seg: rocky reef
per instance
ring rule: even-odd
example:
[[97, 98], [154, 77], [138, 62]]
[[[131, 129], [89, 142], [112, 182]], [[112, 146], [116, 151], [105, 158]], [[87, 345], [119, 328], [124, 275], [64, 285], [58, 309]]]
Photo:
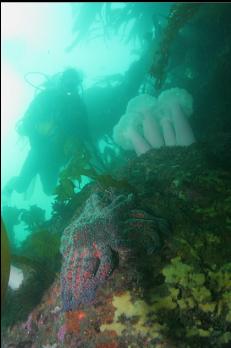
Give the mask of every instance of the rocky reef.
[[[55, 280], [40, 302], [29, 314], [27, 320], [8, 325], [2, 332], [3, 347], [86, 347], [91, 348], [122, 347], [228, 347], [230, 343], [231, 297], [230, 256], [229, 250], [231, 223], [230, 213], [231, 197], [230, 172], [222, 165], [218, 166], [214, 152], [210, 150], [212, 144], [200, 143], [185, 147], [174, 147], [151, 150], [138, 158], [133, 159], [117, 173], [117, 180], [127, 180], [129, 189], [102, 189], [95, 183], [88, 184], [78, 195], [82, 198], [76, 204], [72, 218], [67, 220], [61, 240], [62, 263], [61, 276], [58, 271]], [[89, 294], [88, 289], [92, 290], [90, 297], [85, 298], [82, 294]], [[222, 150], [219, 158], [222, 163]], [[134, 191], [129, 191], [132, 186]]]

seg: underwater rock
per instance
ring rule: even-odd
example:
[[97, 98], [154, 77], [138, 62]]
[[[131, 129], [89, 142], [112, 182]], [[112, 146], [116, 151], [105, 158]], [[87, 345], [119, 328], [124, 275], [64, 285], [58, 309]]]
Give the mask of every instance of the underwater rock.
[[[213, 168], [207, 159], [208, 149], [198, 142], [186, 148], [176, 147], [152, 150], [128, 163], [126, 167], [121, 169], [119, 178], [126, 178], [136, 190], [130, 202], [127, 191], [104, 190], [100, 193], [96, 184], [92, 184], [85, 188], [84, 195], [76, 204], [72, 220], [65, 220], [68, 226], [63, 235], [62, 248], [63, 256], [74, 255], [74, 245], [78, 252], [86, 251], [86, 260], [73, 259], [77, 269], [70, 268], [71, 279], [79, 272], [84, 283], [76, 290], [81, 291], [92, 281], [94, 285], [91, 289], [93, 303], [81, 303], [86, 298], [66, 292], [66, 299], [73, 307], [73, 311], [62, 311], [63, 303], [60, 285], [60, 274], [47, 292], [40, 303], [31, 313], [23, 330], [21, 322], [13, 326], [3, 333], [4, 342], [15, 343], [31, 340], [35, 347], [51, 346], [100, 348], [105, 347], [152, 347], [161, 348], [228, 347], [230, 342], [230, 251], [227, 247], [230, 243], [230, 173], [219, 168]], [[98, 243], [107, 257], [99, 259], [97, 252], [92, 244], [93, 237], [98, 238]], [[101, 279], [97, 275], [101, 259], [108, 261], [102, 263], [105, 270], [113, 272], [110, 277], [104, 273]], [[63, 260], [62, 277], [67, 274], [69, 258]], [[95, 266], [92, 278], [83, 276], [83, 271], [88, 267], [92, 271]], [[166, 220], [171, 223], [171, 239], [168, 237], [170, 230]], [[118, 251], [112, 248], [116, 245], [121, 246]], [[68, 283], [63, 283], [66, 287], [72, 284], [68, 278]], [[92, 237], [85, 240], [87, 231]], [[100, 232], [94, 228], [97, 224]], [[124, 252], [122, 247], [124, 241]]]

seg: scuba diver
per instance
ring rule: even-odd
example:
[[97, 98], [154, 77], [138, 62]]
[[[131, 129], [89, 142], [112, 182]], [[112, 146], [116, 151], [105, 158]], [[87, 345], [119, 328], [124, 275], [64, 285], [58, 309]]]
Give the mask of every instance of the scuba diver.
[[28, 136], [30, 144], [30, 149], [24, 164], [18, 177], [14, 177], [9, 181], [4, 190], [7, 195], [10, 195], [14, 190], [19, 193], [25, 193], [38, 173], [40, 178], [43, 188], [45, 194], [52, 195], [57, 184], [60, 169], [68, 163], [76, 151], [80, 143], [86, 147], [93, 156], [97, 156], [89, 135], [86, 106], [80, 96], [79, 91], [81, 80], [79, 72], [73, 68], [69, 68], [63, 72], [58, 84], [53, 86], [49, 86], [37, 94], [29, 107], [20, 123], [18, 131], [20, 135]]

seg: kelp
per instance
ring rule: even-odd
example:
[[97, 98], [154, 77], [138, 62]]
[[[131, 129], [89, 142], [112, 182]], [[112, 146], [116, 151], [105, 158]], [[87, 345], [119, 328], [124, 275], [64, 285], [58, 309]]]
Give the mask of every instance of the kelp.
[[91, 162], [91, 156], [89, 152], [83, 144], [80, 147], [64, 170], [61, 172], [60, 176], [59, 183], [56, 189], [56, 197], [55, 204], [60, 203], [65, 205], [73, 199], [76, 194], [76, 189], [80, 188], [81, 184], [82, 176], [88, 177], [90, 181], [96, 182], [103, 190], [109, 187], [121, 188], [129, 190], [134, 192], [134, 188], [129, 184], [127, 180], [122, 179], [122, 180], [115, 179], [111, 174], [105, 173], [102, 174], [97, 172], [97, 171]]
[[20, 224], [21, 220], [20, 221], [20, 216], [22, 212], [22, 210], [15, 207], [5, 206], [3, 206], [2, 209], [2, 216], [5, 224], [7, 228], [7, 237], [8, 235], [11, 250], [15, 248], [16, 244], [16, 241], [14, 227], [19, 224]]
[[28, 231], [32, 232], [38, 229], [44, 224], [45, 220], [45, 210], [42, 209], [35, 205], [33, 205], [27, 210], [23, 209], [20, 218], [20, 220], [24, 222]]
[[112, 35], [117, 35], [126, 43], [131, 43], [142, 42], [152, 35], [153, 25], [158, 26], [158, 19], [162, 17], [167, 11], [169, 6], [167, 3], [166, 7], [156, 3], [135, 3], [131, 2], [123, 3], [123, 6], [114, 6], [114, 4], [110, 2], [102, 2], [93, 4], [83, 3], [80, 8], [79, 3], [72, 3], [73, 30], [74, 39], [67, 49], [68, 52], [72, 50], [81, 42], [89, 40], [92, 40], [97, 37], [101, 37], [105, 40], [110, 39]]
[[75, 37], [72, 42], [67, 48], [67, 52], [69, 52], [79, 43], [83, 40], [86, 39], [89, 34], [92, 33], [92, 28], [93, 24], [97, 21], [97, 17], [100, 17], [101, 12], [103, 7], [105, 3], [85, 3], [81, 4], [80, 11], [79, 8], [79, 4], [77, 3], [72, 3], [71, 6], [72, 7], [73, 25], [72, 32], [74, 33]]
[[39, 230], [41, 226], [45, 223], [45, 210], [42, 209], [35, 205], [31, 205], [28, 209], [19, 209], [15, 207], [5, 206], [3, 208], [2, 213], [7, 229], [11, 250], [17, 249], [17, 238], [15, 234], [14, 227], [24, 222], [25, 227], [24, 227], [26, 231], [32, 233], [37, 230]]
[[[56, 263], [59, 256], [60, 235], [57, 233], [53, 233], [48, 229], [42, 229], [38, 231], [31, 234], [27, 238], [22, 244], [19, 250], [18, 249], [18, 254], [40, 263], [45, 264], [50, 268], [56, 270]], [[49, 247], [49, 253], [48, 250], [48, 245]]]
[[4, 300], [8, 282], [9, 278], [10, 270], [10, 265], [11, 259], [10, 254], [9, 243], [3, 220], [1, 219], [1, 302]]
[[195, 14], [196, 14], [200, 7], [200, 3], [175, 3], [172, 7], [168, 16], [167, 21], [167, 25], [163, 33], [157, 51], [155, 48], [154, 53], [153, 62], [149, 72], [151, 76], [155, 77], [156, 81], [155, 85], [157, 90], [161, 89], [166, 76], [166, 71], [170, 54], [170, 50], [173, 42], [177, 35], [179, 31], [188, 21], [192, 19]]

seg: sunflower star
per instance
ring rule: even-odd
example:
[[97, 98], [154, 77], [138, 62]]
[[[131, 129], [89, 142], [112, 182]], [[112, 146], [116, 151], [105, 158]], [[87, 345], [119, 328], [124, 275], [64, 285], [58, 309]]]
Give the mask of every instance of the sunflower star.
[[148, 230], [151, 238], [152, 250], [159, 246], [159, 238], [155, 226], [156, 223], [153, 217], [142, 211], [130, 209], [134, 203], [132, 194], [124, 195], [125, 194], [116, 195], [114, 191], [94, 192], [87, 201], [81, 215], [71, 223], [64, 231], [61, 241], [61, 252], [63, 256], [63, 260], [61, 274], [61, 283], [63, 306], [65, 311], [76, 310], [80, 305], [92, 303], [94, 300], [97, 288], [101, 284], [108, 278], [113, 271], [116, 265], [115, 258], [115, 254], [133, 245], [130, 230], [134, 227], [138, 233]]

